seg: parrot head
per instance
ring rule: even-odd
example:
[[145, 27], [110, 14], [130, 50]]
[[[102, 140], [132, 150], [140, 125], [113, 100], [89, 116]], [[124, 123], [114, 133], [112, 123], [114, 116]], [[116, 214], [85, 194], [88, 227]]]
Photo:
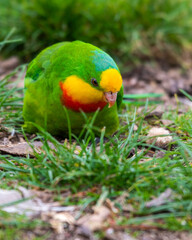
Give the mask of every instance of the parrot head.
[[[113, 59], [106, 53], [90, 44], [84, 43], [77, 41], [83, 45], [80, 50], [73, 51], [73, 56], [70, 57], [75, 59], [69, 71], [69, 75], [64, 80], [60, 82], [60, 87], [62, 91], [62, 96], [61, 100], [63, 105], [70, 109], [74, 111], [94, 112], [98, 109], [102, 110], [107, 104], [109, 108], [115, 104], [117, 99], [117, 95], [120, 90], [122, 86], [122, 78], [118, 68]], [[77, 49], [79, 44], [76, 45]]]

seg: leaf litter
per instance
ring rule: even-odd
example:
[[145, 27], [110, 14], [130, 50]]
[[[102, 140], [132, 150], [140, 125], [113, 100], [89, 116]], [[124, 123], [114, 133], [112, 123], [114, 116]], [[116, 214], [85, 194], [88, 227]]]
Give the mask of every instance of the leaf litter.
[[[20, 186], [17, 190], [8, 190], [0, 189], [0, 205], [7, 205], [1, 208], [8, 212], [16, 212], [20, 214], [24, 213], [29, 217], [36, 216], [40, 216], [42, 220], [49, 222], [51, 226], [58, 236], [64, 236], [60, 239], [84, 239], [95, 239], [93, 232], [106, 228], [104, 239], [115, 240], [130, 240], [135, 239], [125, 232], [126, 229], [135, 229], [146, 230], [137, 239], [141, 240], [172, 239], [177, 239], [187, 240], [192, 239], [191, 235], [183, 232], [182, 237], [178, 234], [167, 231], [162, 232], [158, 231], [158, 227], [141, 225], [139, 226], [130, 225], [126, 226], [118, 226], [113, 219], [119, 217], [119, 211], [107, 197], [99, 206], [97, 205], [91, 207], [91, 213], [84, 211], [83, 215], [79, 214], [80, 211], [79, 206], [63, 206], [58, 202], [51, 199], [51, 193], [47, 193], [39, 190], [28, 190]], [[124, 79], [125, 90], [129, 93], [134, 93], [153, 92], [164, 93], [165, 104], [170, 103], [176, 108], [177, 104], [173, 96], [176, 92], [180, 96], [179, 87], [192, 92], [190, 79], [192, 72], [185, 76], [177, 69], [166, 71], [158, 67], [152, 68], [148, 64], [128, 74]], [[3, 154], [9, 154], [15, 156], [25, 156], [34, 157], [34, 152], [41, 153], [43, 145], [41, 141], [32, 141], [26, 142], [21, 134], [14, 133], [14, 129], [6, 129], [1, 124], [0, 135], [0, 152]], [[166, 128], [173, 124], [171, 120], [162, 119], [165, 108], [161, 105], [161, 109], [154, 112], [145, 117], [145, 121], [155, 124], [155, 128], [152, 127], [149, 131], [147, 143], [152, 143], [149, 138], [159, 147], [165, 148], [174, 140]], [[173, 192], [169, 187], [157, 197], [145, 203], [146, 207], [160, 206], [172, 200]], [[127, 202], [129, 195], [125, 192], [118, 198], [114, 202], [118, 203], [122, 206], [123, 214], [127, 213], [134, 213], [135, 209], [132, 204]], [[16, 59], [13, 59], [1, 65], [0, 73], [2, 77], [11, 71], [11, 62], [14, 67], [19, 63]], [[160, 159], [164, 155], [164, 151], [151, 151], [151, 157], [159, 155]], [[77, 145], [74, 153], [78, 155], [81, 151], [81, 147]], [[83, 193], [76, 193], [80, 199], [86, 195], [86, 191]], [[23, 86], [23, 79], [22, 77], [18, 86]], [[138, 127], [136, 124], [133, 131], [137, 131]], [[159, 128], [160, 122], [165, 128]], [[70, 149], [71, 147], [67, 141], [67, 145]], [[99, 145], [96, 151], [100, 151]], [[78, 220], [75, 216], [81, 216]], [[12, 77], [12, 82], [16, 79]], [[156, 120], [160, 121], [156, 125]], [[71, 195], [69, 191], [66, 195]], [[160, 135], [168, 135], [166, 136], [158, 136]]]
[[0, 189], [0, 197], [1, 195], [0, 202], [0, 206], [1, 210], [11, 213], [25, 214], [26, 216], [31, 217], [37, 216], [41, 213], [45, 213], [48, 214], [49, 212], [53, 212], [57, 213], [58, 212], [73, 211], [77, 209], [79, 207], [73, 206], [62, 206], [57, 202], [50, 202], [48, 203], [42, 202], [42, 200], [34, 195], [33, 192], [23, 187], [18, 187], [18, 190], [12, 190]]

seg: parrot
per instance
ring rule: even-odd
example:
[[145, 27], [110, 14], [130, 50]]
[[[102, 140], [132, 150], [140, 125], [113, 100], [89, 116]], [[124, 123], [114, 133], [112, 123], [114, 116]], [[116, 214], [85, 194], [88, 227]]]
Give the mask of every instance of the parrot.
[[36, 125], [41, 127], [54, 136], [68, 136], [70, 127], [72, 133], [78, 136], [81, 132], [86, 123], [87, 119], [93, 119], [95, 114], [94, 124], [95, 129], [105, 129], [105, 136], [109, 136], [115, 133], [119, 126], [118, 110], [120, 107], [123, 97], [123, 92], [122, 77], [119, 69], [112, 57], [99, 48], [91, 44], [76, 40], [71, 42], [60, 42], [50, 46], [41, 51], [29, 64], [25, 77], [24, 86], [24, 94], [23, 113], [24, 123], [23, 127], [26, 132], [35, 133], [38, 131]]

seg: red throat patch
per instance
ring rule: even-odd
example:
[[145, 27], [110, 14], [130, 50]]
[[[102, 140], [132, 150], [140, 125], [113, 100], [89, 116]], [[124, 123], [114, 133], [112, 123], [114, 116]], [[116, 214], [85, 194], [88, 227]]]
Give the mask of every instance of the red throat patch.
[[89, 104], [84, 104], [74, 100], [72, 97], [67, 94], [67, 91], [63, 86], [62, 82], [60, 82], [60, 87], [63, 93], [61, 99], [62, 104], [68, 108], [74, 111], [76, 111], [80, 112], [81, 110], [85, 112], [94, 112], [99, 109], [102, 110], [107, 104], [107, 102], [103, 101], [98, 102]]

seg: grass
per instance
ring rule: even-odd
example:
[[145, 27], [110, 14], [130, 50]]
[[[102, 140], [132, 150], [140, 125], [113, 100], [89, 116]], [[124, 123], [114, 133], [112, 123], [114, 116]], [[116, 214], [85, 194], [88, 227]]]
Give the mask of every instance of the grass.
[[161, 0], [154, 1], [152, 0], [143, 0], [129, 1], [123, 0], [115, 1], [111, 0], [103, 1], [94, 0], [89, 2], [85, 0], [77, 0], [79, 1], [69, 0], [64, 2], [60, 0], [50, 0], [49, 2], [42, 0], [34, 0], [30, 1], [24, 0], [2, 0], [0, 12], [1, 16], [0, 27], [1, 31], [0, 36], [1, 41], [14, 26], [15, 30], [14, 36], [20, 38], [23, 42], [5, 46], [4, 53], [11, 53], [15, 52], [28, 61], [42, 49], [54, 43], [62, 41], [67, 41], [80, 40], [91, 43], [103, 49], [113, 56], [117, 62], [126, 64], [126, 69], [132, 63], [136, 64], [140, 61], [140, 57], [143, 56], [150, 58], [159, 58], [164, 61], [165, 57], [169, 61], [181, 62], [180, 57], [183, 52], [191, 53], [191, 46], [192, 34], [190, 30], [192, 22], [192, 3], [187, 0], [168, 0], [165, 2]]
[[[15, 214], [9, 214], [3, 211], [0, 211], [0, 238], [1, 240], [5, 239], [9, 240], [22, 239], [27, 239], [26, 232], [32, 234], [35, 228], [38, 228], [39, 224], [40, 225], [46, 228], [48, 227], [48, 225], [37, 219], [36, 219], [29, 221], [28, 221], [27, 217], [21, 215]], [[43, 237], [35, 237], [35, 233], [33, 239], [34, 240], [41, 240], [46, 239]], [[47, 231], [44, 237], [48, 237], [50, 234], [48, 230]], [[23, 233], [23, 229], [27, 229], [27, 231]]]
[[[134, 207], [134, 212], [130, 214], [128, 219], [123, 213], [121, 204], [116, 205], [119, 209], [122, 215], [115, 220], [118, 225], [139, 224], [151, 220], [153, 225], [172, 230], [191, 230], [192, 224], [192, 206], [191, 201], [192, 183], [191, 179], [192, 173], [192, 143], [191, 139], [192, 135], [192, 112], [190, 111], [180, 116], [176, 112], [169, 112], [165, 113], [165, 117], [171, 119], [174, 123], [174, 127], [169, 127], [175, 141], [168, 148], [164, 149], [146, 143], [146, 134], [151, 127], [149, 123], [144, 120], [144, 116], [149, 113], [147, 102], [142, 114], [136, 114], [135, 107], [130, 105], [124, 108], [120, 114], [120, 118], [122, 123], [118, 132], [112, 137], [106, 141], [103, 130], [99, 139], [99, 143], [96, 143], [92, 123], [88, 121], [85, 127], [86, 135], [83, 140], [76, 139], [70, 145], [68, 141], [62, 143], [41, 128], [35, 139], [43, 142], [43, 150], [40, 154], [34, 150], [34, 158], [0, 154], [0, 188], [13, 188], [19, 185], [31, 188], [48, 189], [52, 192], [55, 199], [61, 202], [62, 205], [67, 205], [78, 204], [82, 206], [91, 206], [98, 203], [100, 198], [108, 198], [113, 201], [125, 193], [129, 194], [125, 204], [130, 204]], [[9, 132], [18, 132], [22, 133], [22, 90], [15, 87], [9, 88], [9, 79], [12, 74], [1, 81], [0, 94], [0, 109], [1, 129], [7, 127]], [[173, 192], [172, 201], [168, 202], [161, 206], [155, 206], [151, 208], [145, 208], [145, 202], [150, 200], [159, 195], [168, 188], [171, 188]], [[65, 190], [69, 190], [73, 194], [80, 192], [85, 191], [87, 195], [83, 198], [74, 198], [72, 194], [65, 198], [60, 198], [60, 194]], [[5, 213], [0, 211], [0, 225], [9, 232], [8, 226], [3, 217]], [[18, 217], [9, 216], [8, 221], [12, 222], [14, 218], [16, 222], [15, 224], [21, 226], [22, 218]], [[22, 229], [26, 231], [29, 227], [26, 219], [26, 225], [18, 228], [18, 234], [20, 234]], [[164, 153], [160, 159], [155, 156], [158, 152]], [[97, 187], [98, 191], [92, 192], [93, 187]], [[147, 155], [151, 151], [155, 153], [151, 156]], [[137, 131], [134, 130], [135, 123], [138, 127]], [[55, 148], [50, 147], [51, 142]], [[34, 141], [29, 141], [32, 146]], [[12, 228], [13, 234], [16, 234]], [[27, 137], [23, 134], [27, 141]]]
[[2, 118], [1, 122], [3, 126], [14, 129], [18, 130], [22, 121], [22, 104], [23, 96], [22, 98], [23, 93], [23, 89], [19, 89], [15, 86], [12, 85], [10, 88], [7, 88], [8, 82], [9, 79], [17, 74], [18, 70], [20, 73], [17, 81], [20, 81], [21, 76], [25, 70], [25, 66], [23, 65], [15, 70], [15, 71], [6, 76], [5, 78], [0, 81], [0, 110], [1, 108], [0, 118]]

